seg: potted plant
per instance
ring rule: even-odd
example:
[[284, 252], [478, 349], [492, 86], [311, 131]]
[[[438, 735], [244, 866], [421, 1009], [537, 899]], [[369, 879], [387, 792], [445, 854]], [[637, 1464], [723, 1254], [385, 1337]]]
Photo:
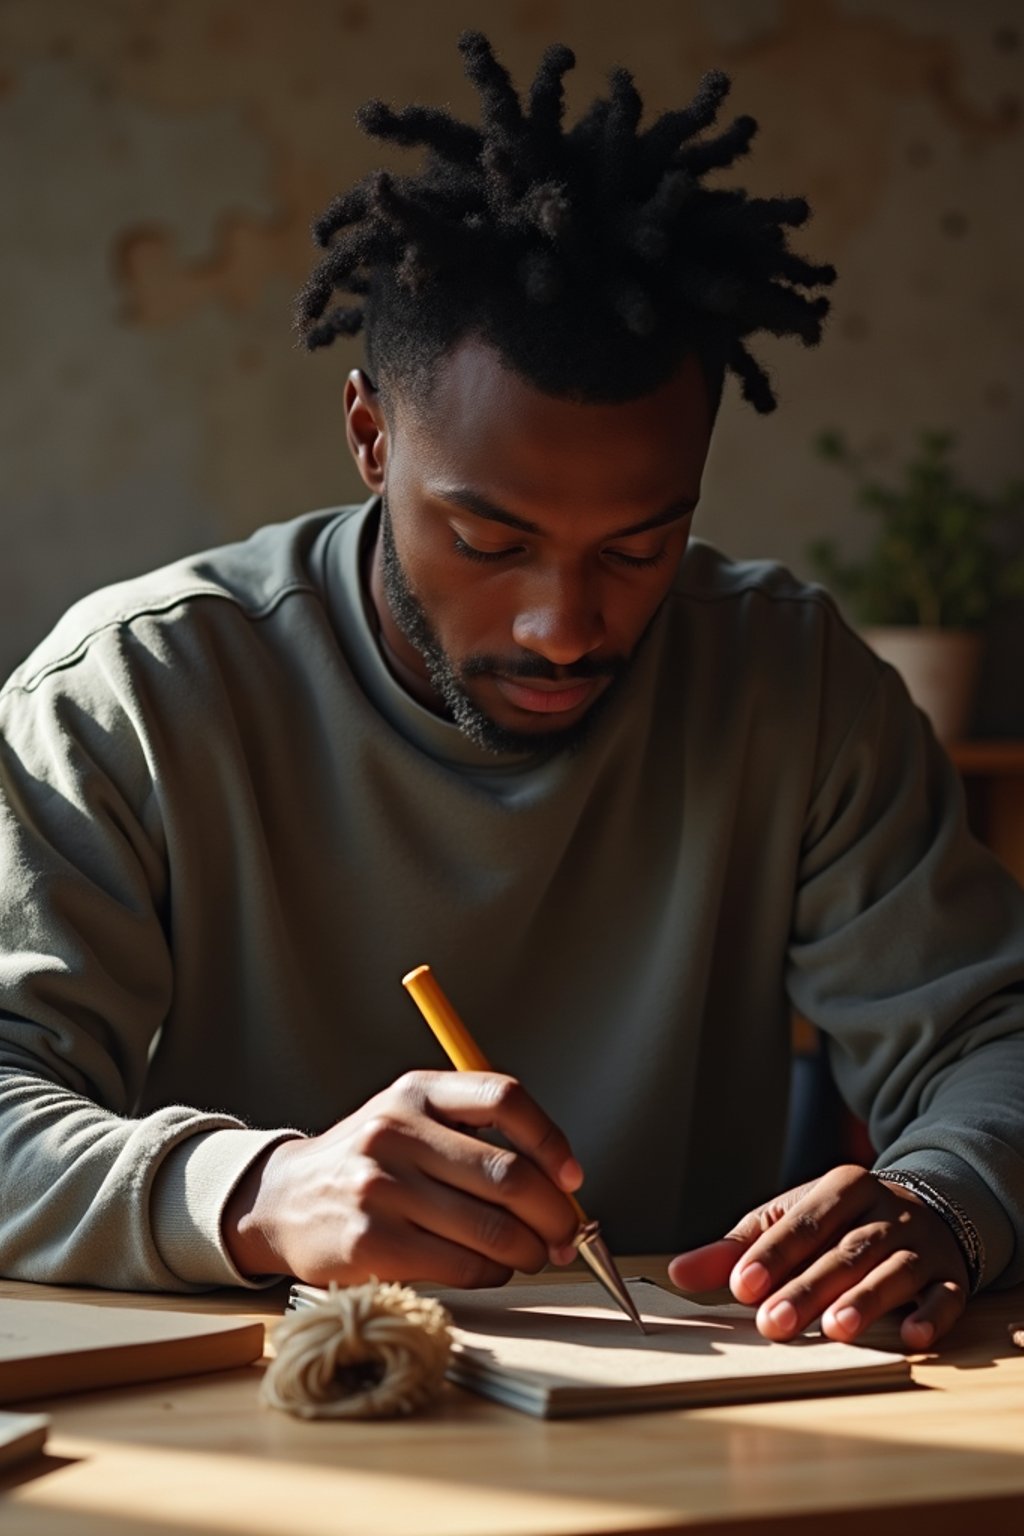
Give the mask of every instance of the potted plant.
[[981, 640], [981, 630], [997, 601], [1024, 594], [1024, 558], [1011, 559], [1002, 541], [1008, 533], [1019, 538], [1024, 501], [1024, 482], [1014, 481], [993, 497], [972, 489], [960, 477], [950, 458], [954, 440], [950, 432], [924, 431], [897, 484], [888, 487], [870, 477], [839, 431], [820, 432], [814, 443], [819, 455], [847, 471], [854, 479], [858, 504], [880, 520], [876, 537], [862, 560], [848, 563], [841, 560], [834, 540], [822, 539], [808, 546], [808, 555], [824, 582], [849, 604], [869, 644], [900, 671], [915, 702], [927, 713], [940, 740], [952, 740], [963, 735], [969, 722]]

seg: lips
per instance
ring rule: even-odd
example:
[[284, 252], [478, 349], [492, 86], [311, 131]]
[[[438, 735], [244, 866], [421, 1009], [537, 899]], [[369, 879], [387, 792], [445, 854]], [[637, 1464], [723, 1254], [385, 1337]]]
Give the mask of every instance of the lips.
[[494, 680], [499, 691], [508, 702], [525, 711], [541, 714], [567, 713], [573, 711], [592, 698], [605, 679], [598, 678], [568, 683], [525, 683], [497, 675]]

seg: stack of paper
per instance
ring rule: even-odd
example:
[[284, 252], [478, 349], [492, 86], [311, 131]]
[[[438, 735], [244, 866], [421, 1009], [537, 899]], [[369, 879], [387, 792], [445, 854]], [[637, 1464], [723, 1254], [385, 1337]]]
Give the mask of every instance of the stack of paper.
[[[813, 1330], [786, 1344], [768, 1342], [756, 1332], [752, 1310], [736, 1305], [708, 1308], [643, 1279], [626, 1282], [648, 1331], [643, 1337], [596, 1283], [504, 1287], [477, 1291], [432, 1291], [452, 1313], [454, 1346], [449, 1374], [451, 1380], [504, 1404], [544, 1418], [888, 1388], [910, 1384], [910, 1367], [902, 1354], [834, 1342]], [[311, 1287], [294, 1286], [292, 1306], [307, 1304], [319, 1294]]]

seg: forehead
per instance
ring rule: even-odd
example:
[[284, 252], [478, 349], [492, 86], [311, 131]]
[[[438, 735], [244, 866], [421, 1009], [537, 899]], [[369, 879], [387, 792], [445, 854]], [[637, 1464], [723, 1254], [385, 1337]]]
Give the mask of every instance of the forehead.
[[393, 425], [398, 449], [405, 443], [414, 453], [423, 479], [441, 475], [504, 497], [507, 503], [596, 501], [606, 504], [637, 506], [697, 493], [709, 443], [712, 421], [708, 388], [696, 355], [687, 355], [672, 378], [639, 399], [614, 403], [585, 403], [548, 396], [504, 365], [498, 353], [484, 342], [469, 337], [439, 361], [428, 398], [405, 403], [398, 397]]

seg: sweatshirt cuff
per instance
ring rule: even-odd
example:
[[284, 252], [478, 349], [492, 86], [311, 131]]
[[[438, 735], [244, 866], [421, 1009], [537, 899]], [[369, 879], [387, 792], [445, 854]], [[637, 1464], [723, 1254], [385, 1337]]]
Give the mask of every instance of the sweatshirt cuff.
[[152, 1190], [151, 1227], [154, 1241], [165, 1265], [184, 1283], [201, 1287], [234, 1286], [258, 1289], [274, 1284], [281, 1276], [262, 1276], [256, 1280], [242, 1275], [231, 1261], [221, 1230], [224, 1209], [234, 1189], [254, 1161], [275, 1144], [304, 1135], [296, 1129], [256, 1130], [240, 1128], [214, 1130], [187, 1138], [165, 1157]]
[[880, 1156], [874, 1169], [884, 1177], [888, 1168], [919, 1177], [952, 1203], [963, 1208], [976, 1228], [982, 1246], [983, 1264], [976, 1288], [980, 1289], [992, 1284], [1012, 1261], [1015, 1248], [1014, 1230], [1001, 1203], [981, 1175], [969, 1164], [955, 1154], [937, 1149], [921, 1149], [890, 1157]]

